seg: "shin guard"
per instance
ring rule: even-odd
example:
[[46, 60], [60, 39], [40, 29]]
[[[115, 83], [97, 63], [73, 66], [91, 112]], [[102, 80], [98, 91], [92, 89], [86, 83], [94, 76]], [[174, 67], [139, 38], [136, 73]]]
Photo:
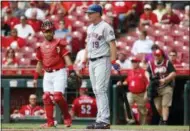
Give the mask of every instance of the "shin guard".
[[47, 123], [53, 123], [54, 121], [53, 115], [54, 105], [52, 101], [53, 101], [53, 96], [49, 93], [51, 92], [44, 92], [43, 97], [43, 101], [46, 114], [47, 118]]
[[64, 115], [64, 119], [66, 119], [70, 118], [70, 115], [68, 111], [68, 105], [62, 93], [63, 92], [54, 92], [54, 99], [55, 103], [57, 103], [59, 107], [60, 108], [63, 115]]

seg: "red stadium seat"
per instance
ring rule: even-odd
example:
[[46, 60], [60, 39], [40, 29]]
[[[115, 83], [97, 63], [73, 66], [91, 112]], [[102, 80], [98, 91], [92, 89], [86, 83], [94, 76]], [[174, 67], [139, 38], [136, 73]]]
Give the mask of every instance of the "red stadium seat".
[[77, 20], [77, 22], [76, 20], [73, 24], [72, 22], [72, 30], [74, 31], [78, 29], [79, 28], [83, 27], [85, 24], [82, 22]]
[[168, 43], [173, 43], [174, 39], [173, 41], [173, 37], [167, 35], [163, 35], [165, 36], [162, 36], [156, 39], [159, 41], [161, 41], [165, 43], [166, 46]]
[[33, 36], [30, 37], [26, 39], [27, 43], [27, 46], [33, 47], [34, 43], [36, 43], [38, 41], [37, 37]]
[[176, 37], [185, 35], [183, 34], [185, 33], [179, 30], [174, 30], [171, 32], [171, 36]]
[[34, 49], [28, 46], [26, 46], [22, 48], [19, 50], [23, 53], [33, 53], [34, 51]]
[[181, 46], [181, 48], [176, 48], [177, 51], [180, 52], [189, 54], [189, 47], [184, 45], [185, 46]]
[[21, 52], [16, 52], [15, 55], [16, 58], [19, 59], [23, 58], [24, 55], [23, 52], [19, 51]]
[[148, 35], [152, 35], [155, 29], [154, 30], [153, 26], [151, 26], [145, 25], [143, 30], [146, 30]]
[[19, 65], [22, 66], [29, 66], [30, 64], [30, 59], [21, 58], [19, 62]]
[[131, 36], [127, 36], [126, 39], [126, 45], [131, 46], [133, 46], [134, 42], [138, 39], [135, 37]]
[[165, 45], [165, 43], [161, 41], [155, 41], [155, 44], [159, 46], [160, 47], [166, 46]]
[[147, 36], [147, 39], [154, 41], [155, 41], [155, 37], [153, 36]]
[[119, 49], [124, 49], [126, 45], [125, 44], [123, 41], [117, 40], [116, 43], [116, 47]]
[[160, 48], [164, 50], [164, 52], [169, 53], [171, 51], [171, 47], [169, 46], [165, 46], [167, 45], [163, 46]]
[[185, 44], [182, 42], [178, 41], [174, 41], [172, 44], [173, 47], [176, 48], [180, 48]]
[[165, 35], [165, 34], [162, 30], [158, 30], [158, 29], [154, 31], [152, 35], [153, 36], [157, 38], [158, 38]]

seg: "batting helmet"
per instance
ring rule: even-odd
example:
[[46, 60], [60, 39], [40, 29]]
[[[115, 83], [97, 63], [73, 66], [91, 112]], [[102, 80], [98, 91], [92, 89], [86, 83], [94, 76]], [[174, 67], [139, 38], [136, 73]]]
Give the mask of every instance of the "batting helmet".
[[48, 19], [46, 20], [42, 23], [41, 29], [43, 32], [47, 30], [53, 30], [53, 32], [55, 28], [54, 27], [53, 23]]

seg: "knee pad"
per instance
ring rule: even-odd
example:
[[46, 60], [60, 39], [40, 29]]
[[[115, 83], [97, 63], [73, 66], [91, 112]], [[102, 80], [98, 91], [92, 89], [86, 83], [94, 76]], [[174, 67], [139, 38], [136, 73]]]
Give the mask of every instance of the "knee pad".
[[62, 92], [55, 92], [54, 95], [54, 101], [57, 103], [63, 100], [64, 98]]
[[51, 92], [44, 92], [43, 97], [42, 98], [45, 105], [49, 104], [53, 104], [53, 98], [52, 94], [49, 93]]

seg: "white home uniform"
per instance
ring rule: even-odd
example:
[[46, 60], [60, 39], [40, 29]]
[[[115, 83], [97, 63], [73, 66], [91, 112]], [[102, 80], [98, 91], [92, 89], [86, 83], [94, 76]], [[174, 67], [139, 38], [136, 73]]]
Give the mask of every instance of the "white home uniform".
[[111, 71], [110, 52], [110, 44], [109, 46], [110, 41], [115, 40], [115, 35], [112, 27], [107, 23], [103, 21], [95, 25], [93, 24], [90, 25], [87, 30], [87, 47], [89, 62], [89, 68], [90, 78], [92, 85], [93, 91], [96, 97], [98, 111], [97, 115], [96, 122], [104, 122], [109, 124], [111, 122], [109, 121], [110, 115], [109, 105], [108, 96], [108, 88], [110, 77]]

